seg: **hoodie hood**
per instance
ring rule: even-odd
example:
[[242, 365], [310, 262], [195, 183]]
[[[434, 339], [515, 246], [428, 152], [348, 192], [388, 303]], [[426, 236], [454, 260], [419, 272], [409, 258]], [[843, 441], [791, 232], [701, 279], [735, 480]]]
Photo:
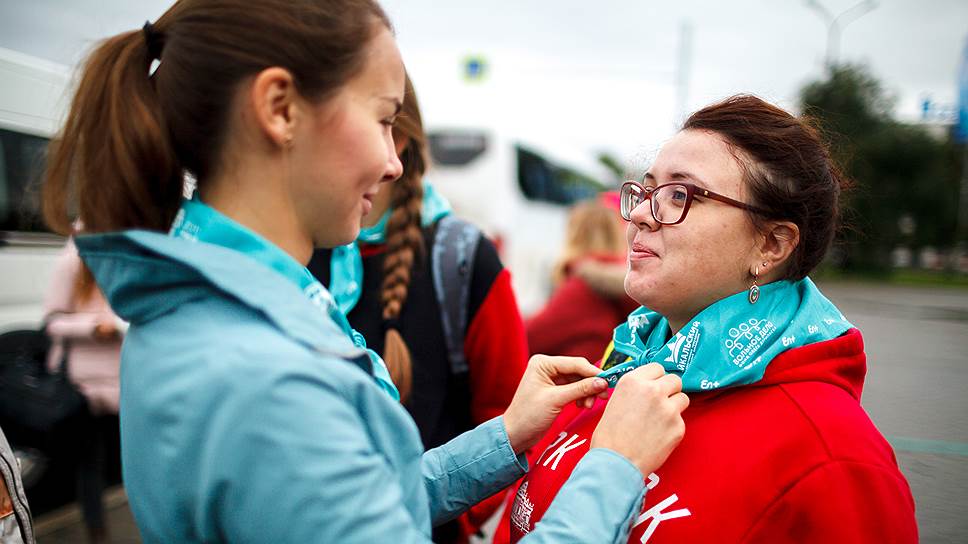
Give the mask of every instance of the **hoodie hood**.
[[780, 354], [770, 362], [761, 380], [746, 387], [754, 387], [801, 382], [818, 382], [831, 384], [844, 390], [859, 402], [861, 397], [867, 369], [863, 338], [859, 330], [853, 327], [840, 337], [826, 341], [795, 348]]
[[341, 357], [357, 357], [361, 352], [346, 338], [345, 346], [334, 346], [332, 341], [323, 343], [322, 338], [345, 337], [344, 333], [307, 298], [296, 285], [274, 270], [239, 252], [209, 243], [186, 241], [155, 232], [133, 230], [115, 233], [77, 236], [76, 243], [81, 257], [92, 273], [115, 313], [135, 327], [173, 311], [181, 305], [197, 299], [216, 296], [229, 297], [262, 313], [282, 331], [318, 351], [334, 352]]

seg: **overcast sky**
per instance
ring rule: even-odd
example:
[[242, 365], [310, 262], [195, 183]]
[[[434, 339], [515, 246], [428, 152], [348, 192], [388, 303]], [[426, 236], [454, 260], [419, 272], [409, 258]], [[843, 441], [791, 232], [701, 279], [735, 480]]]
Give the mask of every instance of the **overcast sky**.
[[[411, 72], [429, 125], [483, 125], [558, 152], [608, 150], [631, 163], [651, 153], [674, 129], [682, 114], [734, 93], [750, 92], [791, 109], [796, 107], [798, 90], [803, 84], [822, 75], [828, 25], [802, 0], [665, 1], [491, 0], [385, 0], [384, 5], [395, 24], [399, 44]], [[968, 36], [968, 0], [880, 0], [876, 8], [850, 23], [842, 32], [840, 60], [864, 62], [898, 99], [897, 114], [902, 119], [917, 119], [924, 96], [945, 107], [954, 106], [959, 58]], [[96, 40], [156, 19], [171, 3], [163, 0], [0, 0], [0, 46], [73, 66]], [[466, 82], [461, 70], [463, 60], [472, 55], [486, 60], [483, 80]], [[836, 15], [857, 4], [855, 0], [818, 0]], [[691, 37], [683, 56], [683, 27]]]

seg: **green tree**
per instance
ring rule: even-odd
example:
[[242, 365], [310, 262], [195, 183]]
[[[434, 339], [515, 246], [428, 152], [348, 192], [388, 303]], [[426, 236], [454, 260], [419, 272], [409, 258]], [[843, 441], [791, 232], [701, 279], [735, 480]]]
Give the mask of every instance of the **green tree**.
[[840, 65], [829, 70], [825, 78], [806, 85], [801, 92], [802, 110], [815, 119], [831, 144], [833, 155], [854, 185], [844, 198], [844, 214], [846, 225], [840, 240], [844, 253], [838, 264], [846, 268], [887, 271], [889, 266], [891, 249], [901, 245], [916, 249], [924, 246], [949, 247], [954, 245], [958, 194], [957, 153], [953, 142], [937, 139], [922, 127], [899, 123], [892, 118], [894, 100], [864, 66]]

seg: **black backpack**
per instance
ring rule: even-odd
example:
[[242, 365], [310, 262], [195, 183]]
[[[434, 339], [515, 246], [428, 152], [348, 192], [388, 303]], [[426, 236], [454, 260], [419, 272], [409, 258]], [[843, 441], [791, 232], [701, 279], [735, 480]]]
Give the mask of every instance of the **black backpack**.
[[82, 410], [86, 403], [85, 399], [67, 377], [67, 355], [69, 348], [66, 344], [59, 368], [53, 372], [48, 371], [46, 362], [52, 341], [43, 329], [37, 330], [13, 330], [0, 335], [0, 422], [34, 431], [45, 432], [52, 430], [57, 424]]

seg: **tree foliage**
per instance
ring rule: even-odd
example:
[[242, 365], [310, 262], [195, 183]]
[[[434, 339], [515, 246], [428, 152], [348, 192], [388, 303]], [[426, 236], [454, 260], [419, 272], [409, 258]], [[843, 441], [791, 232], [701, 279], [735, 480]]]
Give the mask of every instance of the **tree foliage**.
[[800, 98], [803, 112], [816, 120], [828, 140], [834, 156], [854, 185], [844, 197], [845, 227], [842, 232], [839, 265], [854, 269], [887, 269], [892, 249], [899, 246], [915, 249], [926, 246], [949, 247], [957, 242], [955, 232], [957, 218], [959, 153], [949, 134], [940, 139], [921, 126], [899, 123], [892, 118], [894, 100], [864, 66], [840, 65], [830, 69], [825, 78], [808, 84], [802, 89]]

